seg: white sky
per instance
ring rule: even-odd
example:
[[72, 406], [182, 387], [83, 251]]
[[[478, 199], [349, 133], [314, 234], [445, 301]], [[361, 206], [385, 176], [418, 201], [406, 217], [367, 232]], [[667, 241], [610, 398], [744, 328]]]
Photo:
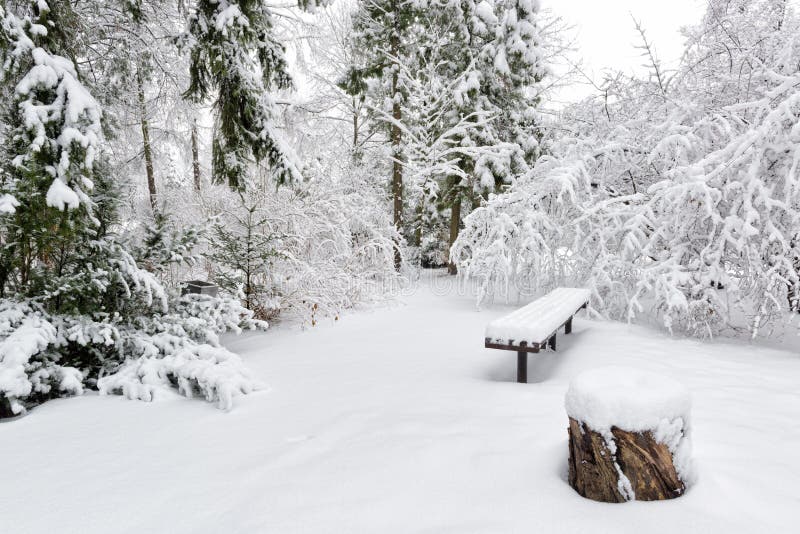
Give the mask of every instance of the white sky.
[[[640, 21], [646, 32], [648, 39], [655, 47], [657, 55], [666, 67], [673, 66], [680, 57], [683, 49], [683, 37], [679, 34], [680, 27], [699, 23], [705, 10], [706, 0], [541, 0], [542, 8], [550, 9], [574, 26], [577, 35], [578, 55], [588, 72], [598, 80], [603, 69], [643, 72], [641, 52], [635, 48], [641, 41], [635, 29], [631, 15]], [[571, 100], [584, 96], [592, 91], [588, 87], [565, 90], [561, 98]]]

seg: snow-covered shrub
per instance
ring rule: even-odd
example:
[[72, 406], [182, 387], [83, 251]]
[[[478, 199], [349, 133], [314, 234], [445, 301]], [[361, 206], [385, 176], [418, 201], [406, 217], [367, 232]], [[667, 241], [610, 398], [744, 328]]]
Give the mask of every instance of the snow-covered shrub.
[[593, 308], [602, 314], [623, 318], [658, 318], [665, 328], [707, 337], [728, 330], [745, 330], [754, 335], [797, 310], [800, 291], [800, 254], [798, 250], [800, 133], [800, 94], [798, 16], [774, 2], [710, 2], [703, 24], [687, 30], [688, 46], [684, 62], [674, 74], [665, 74], [652, 54], [653, 74], [647, 81], [618, 76], [607, 80], [602, 94], [565, 110], [550, 156], [539, 161], [535, 169], [467, 218], [465, 231], [453, 249], [466, 276], [479, 280], [483, 297], [493, 293], [511, 297], [510, 285], [523, 294], [539, 293], [560, 284], [589, 286], [594, 291]]
[[83, 376], [80, 370], [73, 367], [63, 366], [58, 363], [61, 357], [57, 349], [64, 341], [58, 330], [47, 318], [45, 314], [38, 310], [29, 303], [0, 299], [0, 373], [0, 418], [16, 415], [24, 412], [26, 403], [32, 401], [37, 403], [52, 397], [74, 394], [80, 394], [83, 390]]
[[[112, 374], [99, 378], [97, 385], [101, 394], [121, 394], [129, 398], [151, 401], [157, 388], [171, 386], [187, 397], [200, 396], [224, 409], [231, 409], [235, 396], [251, 392], [259, 387], [259, 383], [244, 366], [239, 356], [220, 346], [217, 339], [217, 332], [226, 330], [229, 325], [239, 330], [235, 315], [228, 314], [224, 317], [215, 313], [219, 326], [198, 314], [185, 317], [170, 315], [152, 320], [149, 331], [122, 329], [118, 344], [124, 353], [137, 356], [125, 360]], [[224, 307], [230, 311], [231, 306]]]
[[282, 191], [283, 200], [288, 209], [275, 211], [282, 216], [278, 227], [287, 237], [282, 241], [284, 256], [279, 261], [273, 279], [283, 308], [302, 320], [313, 325], [318, 316], [336, 316], [346, 310], [385, 298], [401, 281], [395, 266], [395, 250], [402, 241], [386, 212], [382, 192], [375, 186], [357, 179], [350, 181], [346, 179], [332, 183], [326, 179], [314, 180], [304, 189]]
[[120, 247], [99, 247], [97, 256], [90, 258], [97, 262], [86, 275], [89, 281], [84, 285], [83, 272], [73, 272], [53, 291], [31, 300], [3, 299], [0, 303], [0, 368], [0, 396], [10, 403], [5, 415], [16, 414], [49, 398], [81, 393], [85, 387], [98, 388], [103, 393], [122, 393], [131, 398], [151, 400], [157, 385], [175, 387], [188, 396], [201, 392], [203, 397], [227, 409], [236, 393], [248, 393], [259, 386], [237, 357], [219, 345], [219, 333], [266, 327], [236, 300], [195, 295], [173, 296], [166, 292], [150, 272], [140, 269]]
[[[780, 319], [790, 309], [796, 310], [800, 284], [797, 241], [800, 206], [798, 164], [800, 157], [800, 94], [798, 20], [790, 11], [775, 10], [772, 2], [724, 3], [712, 2], [704, 24], [692, 33], [687, 55], [697, 63], [683, 72], [675, 90], [680, 97], [669, 108], [669, 116], [654, 128], [661, 138], [648, 157], [663, 169], [663, 178], [648, 189], [648, 201], [638, 218], [629, 224], [639, 236], [641, 276], [631, 300], [631, 312], [640, 312], [654, 306], [668, 329], [680, 329], [707, 336], [729, 327], [743, 328], [756, 335], [763, 326]], [[736, 28], [734, 35], [721, 26]]]
[[478, 303], [489, 297], [515, 298], [529, 296], [559, 285], [572, 285], [583, 281], [591, 267], [584, 249], [579, 255], [574, 248], [581, 236], [579, 223], [588, 205], [592, 202], [590, 178], [584, 163], [571, 152], [563, 158], [543, 156], [533, 170], [519, 179], [505, 192], [491, 196], [487, 202], [465, 218], [465, 227], [450, 252], [459, 264], [462, 276], [478, 281]]
[[394, 265], [394, 256], [396, 233], [385, 211], [380, 192], [358, 177], [339, 179], [321, 178], [289, 186], [248, 193], [246, 198], [218, 186], [207, 197], [209, 213], [216, 215], [218, 223], [211, 237], [206, 255], [211, 263], [211, 276], [228, 294], [241, 297], [244, 304], [259, 317], [290, 316], [312, 326], [320, 316], [336, 317], [343, 311], [384, 297], [399, 281]]

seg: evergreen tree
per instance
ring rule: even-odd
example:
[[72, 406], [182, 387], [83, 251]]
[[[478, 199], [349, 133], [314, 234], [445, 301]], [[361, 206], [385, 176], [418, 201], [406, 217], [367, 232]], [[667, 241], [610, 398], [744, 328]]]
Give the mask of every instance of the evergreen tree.
[[274, 289], [271, 283], [274, 262], [283, 255], [279, 250], [281, 236], [273, 231], [270, 224], [271, 218], [265, 208], [263, 199], [257, 194], [251, 194], [247, 197], [240, 193], [237, 205], [219, 215], [213, 224], [209, 240], [210, 250], [208, 257], [217, 265], [213, 275], [216, 283], [230, 294], [240, 295], [245, 307], [255, 313], [258, 318], [265, 319], [275, 307], [276, 309]]
[[[82, 52], [74, 48], [81, 24], [70, 2], [36, 0], [2, 15], [3, 91], [10, 97], [3, 115], [6, 125], [0, 169], [0, 196], [3, 206], [0, 224], [0, 416], [14, 415], [51, 397], [79, 393], [87, 386], [149, 400], [157, 387], [174, 386], [188, 396], [199, 393], [227, 409], [235, 395], [257, 387], [236, 356], [219, 346], [218, 334], [226, 330], [262, 326], [235, 302], [222, 299], [177, 298], [169, 294], [152, 272], [140, 268], [122, 238], [114, 232], [119, 188], [110, 178], [104, 156], [100, 106], [81, 81], [72, 58]], [[163, 254], [159, 261], [167, 263], [181, 259], [186, 239], [175, 239], [175, 254]]]
[[144, 226], [141, 231], [143, 235], [134, 242], [128, 244], [138, 265], [151, 272], [162, 273], [172, 265], [181, 264], [192, 266], [196, 264], [198, 257], [196, 251], [198, 246], [205, 236], [207, 232], [205, 227], [190, 225], [182, 229], [172, 217], [162, 211], [155, 211], [152, 223]]
[[[0, 196], [13, 199], [14, 208], [4, 218], [4, 245], [0, 254], [0, 297], [10, 292], [25, 295], [40, 294], [55, 273], [63, 272], [72, 255], [69, 250], [76, 237], [91, 231], [96, 224], [95, 203], [90, 196], [95, 186], [93, 171], [100, 152], [101, 108], [80, 81], [72, 62], [65, 56], [74, 55], [74, 15], [68, 2], [53, 3], [54, 9], [44, 2], [30, 3], [23, 19], [7, 13], [3, 21], [5, 62], [4, 85], [8, 97], [3, 119], [6, 125], [6, 146], [0, 161]], [[49, 50], [55, 50], [65, 55], [53, 55]]]
[[[462, 48], [470, 53], [461, 55], [462, 61], [470, 63], [461, 67], [471, 69], [459, 88], [460, 114], [473, 116], [473, 122], [486, 115], [493, 117], [490, 124], [480, 127], [465, 128], [459, 143], [464, 145], [494, 147], [473, 158], [461, 157], [459, 164], [463, 174], [449, 176], [443, 192], [451, 211], [448, 250], [459, 236], [463, 201], [475, 208], [478, 199], [528, 172], [541, 153], [537, 109], [539, 101], [538, 85], [545, 73], [537, 28], [538, 2], [511, 0], [496, 0], [492, 11], [486, 3], [468, 5], [464, 12]], [[449, 271], [455, 273], [457, 264], [449, 259]]]
[[[191, 64], [190, 71], [190, 85], [185, 95], [195, 101], [203, 101], [213, 96], [216, 115], [216, 126], [213, 144], [213, 172], [215, 181], [228, 183], [233, 189], [244, 189], [247, 184], [247, 170], [252, 161], [266, 160], [278, 183], [290, 182], [300, 176], [290, 149], [283, 143], [276, 127], [273, 92], [290, 89], [292, 84], [282, 46], [275, 36], [271, 9], [261, 0], [241, 0], [234, 2], [223, 0], [197, 0], [194, 12], [190, 15], [188, 25]], [[301, 0], [301, 6], [311, 8], [320, 3], [313, 0]]]

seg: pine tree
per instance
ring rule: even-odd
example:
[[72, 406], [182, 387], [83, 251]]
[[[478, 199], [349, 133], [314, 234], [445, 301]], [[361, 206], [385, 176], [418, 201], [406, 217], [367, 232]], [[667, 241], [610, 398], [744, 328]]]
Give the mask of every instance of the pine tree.
[[274, 290], [270, 282], [275, 261], [283, 255], [279, 248], [282, 236], [273, 231], [270, 224], [271, 218], [264, 206], [264, 200], [260, 194], [251, 194], [247, 197], [240, 193], [237, 205], [218, 216], [212, 226], [209, 242], [210, 250], [208, 257], [216, 266], [213, 276], [216, 283], [229, 294], [240, 295], [246, 309], [254, 311], [257, 317], [265, 319], [276, 306]]
[[[213, 96], [216, 115], [216, 125], [213, 143], [213, 172], [215, 181], [228, 183], [232, 188], [242, 190], [247, 186], [248, 165], [265, 159], [279, 184], [298, 179], [299, 173], [290, 149], [284, 144], [276, 127], [273, 92], [290, 89], [292, 84], [282, 46], [275, 36], [271, 9], [262, 0], [241, 0], [235, 3], [224, 0], [198, 0], [188, 23], [191, 62], [189, 87], [185, 95], [195, 101], [203, 101]], [[318, 2], [306, 0], [300, 3], [305, 8], [314, 7]]]
[[[464, 48], [468, 50], [472, 71], [459, 89], [461, 104], [459, 110], [462, 115], [472, 115], [476, 120], [485, 114], [493, 117], [491, 124], [486, 127], [465, 129], [461, 144], [494, 147], [475, 158], [461, 157], [460, 166], [467, 180], [454, 174], [447, 181], [444, 194], [451, 211], [449, 249], [454, 244], [459, 234], [463, 201], [474, 207], [479, 198], [527, 173], [541, 153], [537, 109], [539, 102], [538, 85], [545, 73], [537, 28], [538, 2], [497, 0], [491, 13], [485, 4], [470, 6], [462, 32], [465, 36]], [[456, 263], [449, 259], [449, 270], [453, 275], [456, 271]]]
[[193, 225], [183, 228], [169, 215], [161, 211], [156, 211], [151, 224], [145, 225], [141, 230], [141, 238], [127, 244], [137, 264], [150, 272], [161, 274], [173, 265], [185, 264], [190, 267], [196, 264], [198, 259], [197, 248], [208, 232], [205, 225]]
[[[363, 63], [348, 71], [342, 86], [352, 95], [362, 95], [369, 90], [373, 99], [385, 101], [385, 105], [377, 106], [385, 109], [392, 164], [390, 184], [394, 225], [402, 232], [404, 204], [403, 196], [404, 184], [403, 120], [402, 107], [406, 95], [401, 77], [402, 64], [414, 54], [414, 41], [409, 35], [421, 13], [416, 2], [408, 0], [365, 0], [360, 2], [354, 17], [354, 46], [365, 54], [359, 58]], [[400, 248], [398, 243], [395, 259], [398, 270], [401, 262]]]
[[61, 271], [71, 255], [69, 250], [75, 237], [90, 231], [95, 219], [94, 203], [90, 196], [94, 188], [93, 169], [100, 152], [101, 108], [80, 81], [72, 63], [67, 57], [50, 54], [49, 49], [68, 55], [75, 55], [72, 31], [74, 15], [68, 2], [53, 3], [53, 10], [45, 1], [30, 4], [29, 15], [21, 19], [11, 14], [4, 16], [3, 25], [6, 58], [4, 80], [9, 96], [4, 114], [7, 144], [1, 162], [0, 196], [14, 198], [15, 208], [4, 217], [6, 238], [0, 256], [0, 297], [9, 291], [26, 295], [40, 294], [52, 273]]
[[543, 64], [539, 31], [537, 26], [539, 9], [538, 2], [529, 0], [497, 0], [499, 25], [496, 31], [496, 43], [494, 47], [489, 47], [492, 64], [494, 68], [493, 76], [486, 74], [484, 79], [487, 87], [483, 90], [499, 115], [497, 130], [500, 139], [511, 144], [515, 152], [508, 167], [499, 171], [492, 169], [493, 173], [505, 183], [510, 183], [509, 176], [519, 176], [531, 167], [541, 153], [538, 106], [540, 101], [538, 84], [546, 74], [546, 68]]
[[[0, 416], [15, 415], [51, 397], [80, 393], [86, 386], [148, 400], [157, 388], [174, 386], [188, 396], [198, 393], [228, 409], [234, 396], [257, 387], [237, 357], [219, 346], [218, 334], [227, 330], [263, 326], [236, 302], [223, 299], [176, 298], [168, 293], [153, 272], [140, 268], [122, 237], [114, 233], [120, 185], [112, 181], [104, 153], [100, 105], [86, 88], [71, 58], [82, 53], [75, 48], [82, 26], [70, 2], [35, 0], [10, 13], [2, 12], [3, 91], [10, 96], [3, 115], [6, 123], [0, 169], [0, 196], [3, 208], [0, 217], [0, 372]], [[182, 260], [187, 239], [173, 239], [174, 251], [157, 259], [162, 265]]]
[[[536, 111], [538, 104], [537, 84], [544, 74], [536, 26], [538, 5], [530, 2], [458, 2], [438, 1], [422, 4], [414, 2], [369, 2], [361, 2], [355, 17], [355, 41], [359, 49], [367, 51], [361, 66], [350, 71], [341, 86], [353, 94], [366, 95], [376, 108], [383, 107], [382, 121], [388, 126], [387, 139], [392, 148], [392, 192], [396, 224], [412, 236], [412, 242], [427, 242], [430, 256], [435, 237], [419, 235], [419, 217], [428, 208], [412, 206], [402, 198], [402, 185], [411, 183], [414, 191], [433, 180], [438, 183], [436, 204], [450, 216], [449, 231], [440, 247], [447, 251], [458, 236], [463, 211], [467, 213], [478, 204], [481, 197], [527, 172], [540, 153]], [[404, 225], [403, 211], [411, 211], [412, 224]], [[413, 198], [431, 198], [414, 193]], [[455, 271], [455, 264], [450, 262], [451, 271]]]

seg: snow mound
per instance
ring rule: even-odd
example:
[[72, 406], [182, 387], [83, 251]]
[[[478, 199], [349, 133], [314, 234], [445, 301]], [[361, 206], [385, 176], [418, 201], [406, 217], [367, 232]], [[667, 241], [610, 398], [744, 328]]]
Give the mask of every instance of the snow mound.
[[582, 422], [595, 431], [603, 433], [613, 427], [632, 432], [640, 432], [662, 428], [665, 422], [670, 422], [682, 419], [683, 426], [688, 423], [691, 404], [691, 398], [688, 390], [681, 384], [672, 379], [653, 373], [620, 366], [610, 366], [593, 369], [582, 373], [572, 380], [567, 391], [565, 402], [567, 412], [570, 417]]

